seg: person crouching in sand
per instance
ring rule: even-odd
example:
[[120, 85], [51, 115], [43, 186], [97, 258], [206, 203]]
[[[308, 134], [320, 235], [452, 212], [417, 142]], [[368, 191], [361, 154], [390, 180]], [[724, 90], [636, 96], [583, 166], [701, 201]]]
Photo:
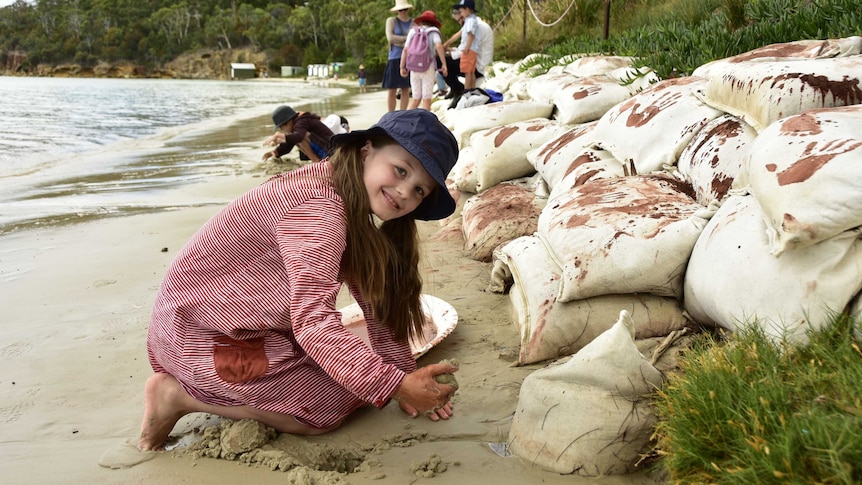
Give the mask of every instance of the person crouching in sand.
[[[455, 372], [458, 368], [444, 361], [417, 369], [408, 338], [421, 335], [424, 317], [420, 304], [421, 287], [416, 220], [439, 220], [452, 214], [456, 204], [445, 187], [445, 178], [457, 159], [458, 147], [454, 136], [432, 113], [422, 110], [388, 112], [372, 128], [333, 136], [331, 157], [270, 179], [223, 208], [194, 235], [171, 264], [156, 297], [147, 339], [148, 356], [154, 373], [146, 382], [144, 412], [138, 446], [142, 450], [160, 450], [179, 419], [190, 412], [205, 412], [236, 420], [252, 418], [285, 433], [316, 435], [335, 429], [354, 411], [368, 404], [381, 408], [394, 398], [408, 415], [426, 414], [433, 421], [451, 418], [454, 387], [436, 382], [437, 375]], [[335, 299], [344, 284], [363, 310], [372, 348], [343, 327]]]

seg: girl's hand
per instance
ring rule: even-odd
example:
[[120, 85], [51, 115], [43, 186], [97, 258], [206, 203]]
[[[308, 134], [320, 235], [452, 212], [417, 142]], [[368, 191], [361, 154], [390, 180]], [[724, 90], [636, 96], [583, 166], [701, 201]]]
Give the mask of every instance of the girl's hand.
[[457, 388], [447, 384], [441, 384], [435, 379], [437, 375], [456, 372], [458, 368], [448, 363], [442, 362], [420, 368], [406, 376], [396, 391], [393, 396], [399, 403], [402, 409], [413, 417], [417, 416], [421, 413], [426, 415], [435, 422], [441, 419], [447, 419], [452, 416], [452, 406], [450, 401]]
[[400, 73], [401, 77], [402, 77], [406, 78], [408, 75], [408, 71], [406, 70], [407, 69], [403, 67], [401, 68], [400, 69]]
[[265, 153], [262, 158], [263, 161], [265, 161], [271, 158], [275, 158], [276, 154], [276, 151], [274, 150]]
[[[448, 420], [453, 414], [451, 401], [435, 411], [425, 413], [429, 419], [436, 422], [441, 419]], [[419, 413], [413, 408], [403, 403], [399, 402], [400, 407], [408, 414], [412, 417], [417, 417]]]

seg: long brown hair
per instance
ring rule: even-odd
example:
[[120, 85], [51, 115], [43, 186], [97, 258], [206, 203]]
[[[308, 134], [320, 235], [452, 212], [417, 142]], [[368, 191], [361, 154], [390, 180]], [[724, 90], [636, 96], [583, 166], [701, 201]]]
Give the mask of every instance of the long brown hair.
[[[418, 267], [419, 259], [419, 247], [418, 232], [415, 220], [411, 214], [378, 225], [373, 216], [363, 177], [365, 163], [360, 152], [365, 140], [353, 140], [336, 147], [329, 160], [333, 167], [333, 183], [336, 190], [342, 197], [346, 211], [347, 246], [342, 262], [342, 268], [346, 276], [357, 284], [361, 293], [372, 305], [377, 319], [394, 330], [397, 339], [404, 340], [421, 336], [425, 317], [421, 309], [420, 301], [422, 282]], [[366, 138], [375, 148], [397, 143], [386, 135], [370, 133]]]

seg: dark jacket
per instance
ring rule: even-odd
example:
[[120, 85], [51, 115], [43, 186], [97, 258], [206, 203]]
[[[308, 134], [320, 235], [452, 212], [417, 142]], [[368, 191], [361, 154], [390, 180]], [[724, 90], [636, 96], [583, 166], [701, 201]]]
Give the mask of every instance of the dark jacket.
[[295, 145], [305, 139], [306, 133], [310, 133], [310, 141], [321, 147], [328, 153], [331, 151], [330, 139], [334, 134], [321, 120], [320, 116], [316, 114], [307, 112], [300, 112], [296, 119], [291, 133], [285, 133], [285, 142], [280, 144], [276, 148], [276, 156], [281, 157], [291, 151]]

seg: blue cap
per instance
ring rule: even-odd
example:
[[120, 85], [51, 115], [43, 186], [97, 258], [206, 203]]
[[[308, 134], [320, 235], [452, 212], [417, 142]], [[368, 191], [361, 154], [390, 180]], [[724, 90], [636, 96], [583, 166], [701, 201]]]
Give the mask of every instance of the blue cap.
[[439, 184], [439, 188], [425, 198], [413, 212], [415, 218], [421, 220], [436, 220], [445, 218], [452, 214], [456, 207], [456, 202], [451, 196], [446, 186], [446, 178], [458, 159], [458, 146], [455, 138], [449, 129], [445, 127], [433, 113], [422, 109], [415, 109], [388, 112], [382, 116], [378, 122], [367, 130], [355, 130], [348, 133], [334, 135], [331, 140], [333, 147], [363, 140], [370, 134], [377, 132], [389, 136], [421, 162], [427, 173]]
[[474, 0], [460, 0], [457, 4], [453, 5], [452, 9], [468, 8], [472, 11], [474, 12], [476, 11], [475, 2]]

